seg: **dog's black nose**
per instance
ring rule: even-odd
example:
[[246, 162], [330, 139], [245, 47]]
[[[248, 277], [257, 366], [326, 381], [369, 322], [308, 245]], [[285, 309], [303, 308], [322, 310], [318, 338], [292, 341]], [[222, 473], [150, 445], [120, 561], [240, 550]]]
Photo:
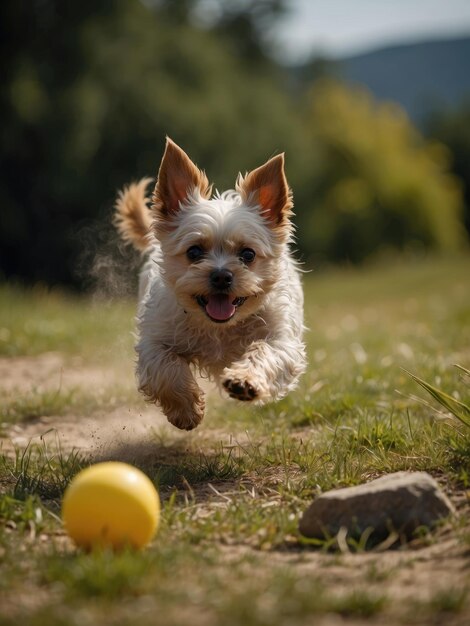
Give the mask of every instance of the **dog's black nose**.
[[230, 288], [232, 284], [233, 280], [233, 274], [229, 269], [222, 269], [214, 270], [210, 275], [210, 281], [211, 285], [214, 289], [221, 290], [225, 290]]

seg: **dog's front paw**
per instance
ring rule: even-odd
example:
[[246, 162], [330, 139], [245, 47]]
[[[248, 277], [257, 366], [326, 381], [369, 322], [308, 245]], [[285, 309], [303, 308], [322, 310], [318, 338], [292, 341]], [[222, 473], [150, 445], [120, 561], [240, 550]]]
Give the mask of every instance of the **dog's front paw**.
[[197, 427], [203, 419], [205, 404], [204, 400], [201, 397], [195, 404], [190, 407], [173, 406], [165, 408], [165, 413], [169, 422], [176, 427], [182, 430], [191, 430]]
[[226, 379], [223, 383], [224, 387], [232, 398], [242, 401], [251, 401], [255, 400], [258, 396], [258, 392], [254, 386], [247, 381], [240, 380], [234, 379]]

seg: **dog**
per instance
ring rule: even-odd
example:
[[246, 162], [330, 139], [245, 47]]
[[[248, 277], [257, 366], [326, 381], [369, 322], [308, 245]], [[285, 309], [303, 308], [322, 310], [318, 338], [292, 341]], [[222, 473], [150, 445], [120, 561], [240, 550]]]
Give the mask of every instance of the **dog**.
[[233, 398], [260, 404], [279, 399], [295, 388], [306, 366], [305, 346], [303, 342], [303, 295], [298, 264], [290, 254], [289, 245], [293, 240], [292, 197], [284, 172], [284, 155], [280, 154], [244, 176], [239, 173], [234, 190], [214, 194], [206, 176], [179, 146], [168, 138], [151, 201], [146, 196], [146, 190], [152, 179], [145, 178], [122, 189], [116, 202], [115, 224], [124, 241], [132, 244], [147, 256], [139, 280], [138, 339], [136, 346], [138, 387], [148, 401], [159, 404], [170, 423], [181, 429], [192, 430], [203, 420], [205, 406], [204, 395], [194, 377], [195, 371], [217, 382], [220, 388]]

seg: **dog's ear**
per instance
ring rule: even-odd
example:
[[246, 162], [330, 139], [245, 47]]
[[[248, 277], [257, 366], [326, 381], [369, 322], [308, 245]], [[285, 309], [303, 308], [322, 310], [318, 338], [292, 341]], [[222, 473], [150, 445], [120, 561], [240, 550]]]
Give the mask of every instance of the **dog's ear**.
[[210, 197], [211, 187], [204, 172], [198, 169], [185, 152], [175, 143], [167, 137], [165, 150], [158, 174], [157, 181], [152, 199], [154, 212], [161, 217], [176, 215], [180, 209], [180, 203], [185, 201], [193, 193], [198, 192], [205, 198]]
[[292, 195], [287, 182], [284, 170], [284, 155], [281, 154], [272, 158], [260, 167], [250, 172], [244, 177], [240, 176], [237, 182], [237, 188], [245, 202], [259, 206], [262, 214], [274, 227], [281, 227], [287, 224], [292, 213]]

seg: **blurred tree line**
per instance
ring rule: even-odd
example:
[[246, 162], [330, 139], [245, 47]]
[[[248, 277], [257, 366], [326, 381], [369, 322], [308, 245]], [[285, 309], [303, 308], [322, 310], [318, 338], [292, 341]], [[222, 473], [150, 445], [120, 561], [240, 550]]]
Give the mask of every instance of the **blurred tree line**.
[[463, 102], [457, 109], [448, 111], [448, 110], [437, 111], [428, 119], [426, 133], [431, 137], [445, 145], [450, 149], [451, 163], [451, 170], [460, 180], [463, 188], [464, 204], [464, 221], [467, 232], [470, 234], [470, 99]]
[[[424, 141], [397, 108], [374, 102], [364, 90], [348, 88], [326, 77], [294, 87], [287, 71], [266, 54], [266, 41], [272, 24], [287, 7], [283, 0], [239, 1], [207, 0], [81, 0], [4, 0], [0, 5], [0, 36], [2, 87], [0, 96], [1, 146], [0, 267], [4, 277], [83, 286], [85, 273], [79, 269], [85, 248], [95, 245], [83, 234], [92, 223], [111, 229], [109, 217], [117, 188], [130, 180], [156, 173], [167, 134], [177, 141], [222, 189], [232, 187], [238, 171], [252, 169], [280, 150], [286, 152], [288, 179], [294, 190], [298, 229], [298, 245], [304, 258], [317, 263], [324, 261], [359, 262], [385, 247], [401, 250], [418, 245], [439, 249], [456, 249], [464, 242], [462, 189], [449, 170], [449, 153], [438, 143]], [[443, 131], [435, 135], [445, 141], [448, 135]]]

